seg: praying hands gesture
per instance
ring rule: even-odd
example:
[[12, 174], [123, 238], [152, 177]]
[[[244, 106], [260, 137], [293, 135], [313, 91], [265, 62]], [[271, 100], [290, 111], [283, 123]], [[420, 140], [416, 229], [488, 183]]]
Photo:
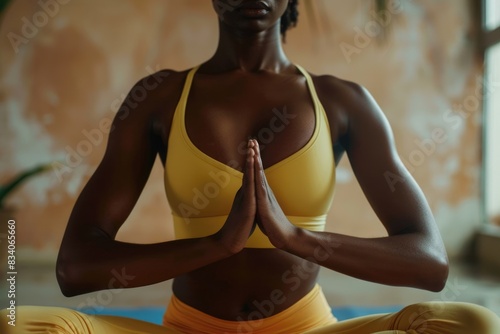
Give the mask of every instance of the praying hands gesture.
[[223, 243], [230, 252], [235, 253], [241, 251], [245, 246], [247, 240], [257, 225], [276, 248], [282, 249], [286, 247], [288, 241], [298, 228], [289, 222], [282, 210], [273, 192], [268, 183], [265, 175], [258, 142], [254, 138], [248, 141], [242, 186], [236, 193], [231, 211], [224, 226], [216, 233], [216, 238]]
[[256, 211], [256, 220], [259, 227], [265, 235], [267, 235], [270, 241], [276, 248], [283, 249], [287, 247], [287, 243], [298, 228], [289, 222], [282, 210], [272, 190], [267, 181], [263, 166], [258, 142], [254, 139], [249, 141], [249, 147], [253, 152], [253, 168], [255, 184], [255, 192], [257, 208]]

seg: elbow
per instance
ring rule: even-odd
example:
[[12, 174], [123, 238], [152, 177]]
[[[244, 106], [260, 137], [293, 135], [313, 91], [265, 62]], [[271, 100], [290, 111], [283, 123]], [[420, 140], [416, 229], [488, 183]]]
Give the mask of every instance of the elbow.
[[65, 262], [58, 259], [56, 266], [56, 276], [58, 284], [62, 293], [66, 297], [72, 297], [78, 294], [76, 291], [77, 282], [75, 282], [74, 278], [75, 274], [72, 274], [73, 269], [71, 264]]
[[439, 292], [443, 290], [445, 288], [448, 277], [448, 266], [446, 265], [436, 271], [436, 274], [432, 282], [428, 285], [428, 290], [434, 292]]
[[445, 288], [449, 273], [449, 263], [446, 255], [442, 256], [442, 257], [435, 259], [427, 266], [428, 270], [425, 270], [425, 274], [424, 283], [422, 287], [427, 290], [434, 292], [440, 292]]
[[56, 264], [56, 276], [60, 289], [62, 293], [65, 297], [71, 297], [82, 294], [88, 292], [84, 289], [82, 279], [81, 281], [82, 274], [82, 270], [81, 266], [73, 261], [63, 260], [59, 258]]
[[63, 295], [67, 297], [71, 297], [98, 290], [99, 275], [91, 275], [96, 273], [96, 263], [95, 258], [98, 258], [100, 251], [96, 252], [89, 252], [87, 248], [96, 249], [99, 248], [80, 236], [80, 238], [64, 239], [60, 247], [55, 269], [56, 278], [60, 289]]

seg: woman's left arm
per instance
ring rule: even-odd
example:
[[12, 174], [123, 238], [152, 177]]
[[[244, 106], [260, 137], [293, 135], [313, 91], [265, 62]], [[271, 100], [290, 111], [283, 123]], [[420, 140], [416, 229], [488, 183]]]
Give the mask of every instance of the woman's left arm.
[[421, 190], [398, 156], [389, 123], [373, 98], [364, 88], [352, 83], [349, 86], [350, 96], [343, 107], [348, 111], [348, 128], [343, 145], [355, 175], [368, 201], [388, 232], [388, 237], [372, 238], [362, 238], [326, 232], [316, 232], [298, 228], [284, 220], [284, 216], [265, 178], [259, 154], [256, 160], [256, 191], [259, 214], [259, 224], [276, 247], [290, 253], [336, 271], [361, 279], [389, 285], [414, 287], [438, 292], [444, 288], [448, 274], [448, 260], [440, 234], [428, 204]]

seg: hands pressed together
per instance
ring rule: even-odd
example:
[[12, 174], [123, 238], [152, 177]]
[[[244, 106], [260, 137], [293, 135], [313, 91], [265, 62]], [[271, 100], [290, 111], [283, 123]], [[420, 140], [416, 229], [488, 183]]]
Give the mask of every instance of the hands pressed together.
[[258, 142], [252, 138], [248, 143], [242, 183], [241, 188], [237, 191], [232, 207], [225, 224], [216, 235], [219, 240], [233, 253], [237, 253], [243, 249], [248, 239], [257, 225], [276, 248], [281, 249], [286, 248], [290, 239], [296, 232], [298, 228], [289, 222], [276, 199], [273, 192], [268, 183], [265, 175]]

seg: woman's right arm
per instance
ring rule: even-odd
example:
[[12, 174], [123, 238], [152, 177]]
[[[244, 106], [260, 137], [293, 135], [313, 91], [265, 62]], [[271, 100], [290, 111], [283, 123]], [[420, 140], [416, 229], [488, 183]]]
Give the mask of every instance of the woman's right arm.
[[143, 80], [133, 88], [114, 119], [105, 154], [101, 162], [79, 196], [71, 214], [60, 248], [56, 268], [56, 274], [61, 290], [66, 297], [104, 289], [140, 287], [164, 281], [228, 257], [242, 249], [254, 223], [255, 210], [253, 180], [248, 180], [253, 173], [245, 173], [243, 184], [234, 201], [233, 208], [224, 228], [215, 235], [199, 238], [170, 241], [153, 244], [134, 244], [114, 240], [119, 229], [130, 214], [140, 195], [148, 178], [157, 155], [160, 139], [155, 133], [155, 109], [165, 105], [162, 85], [155, 89], [147, 91], [147, 97], [140, 102], [134, 99], [134, 92], [148, 88], [145, 84], [148, 80]]

